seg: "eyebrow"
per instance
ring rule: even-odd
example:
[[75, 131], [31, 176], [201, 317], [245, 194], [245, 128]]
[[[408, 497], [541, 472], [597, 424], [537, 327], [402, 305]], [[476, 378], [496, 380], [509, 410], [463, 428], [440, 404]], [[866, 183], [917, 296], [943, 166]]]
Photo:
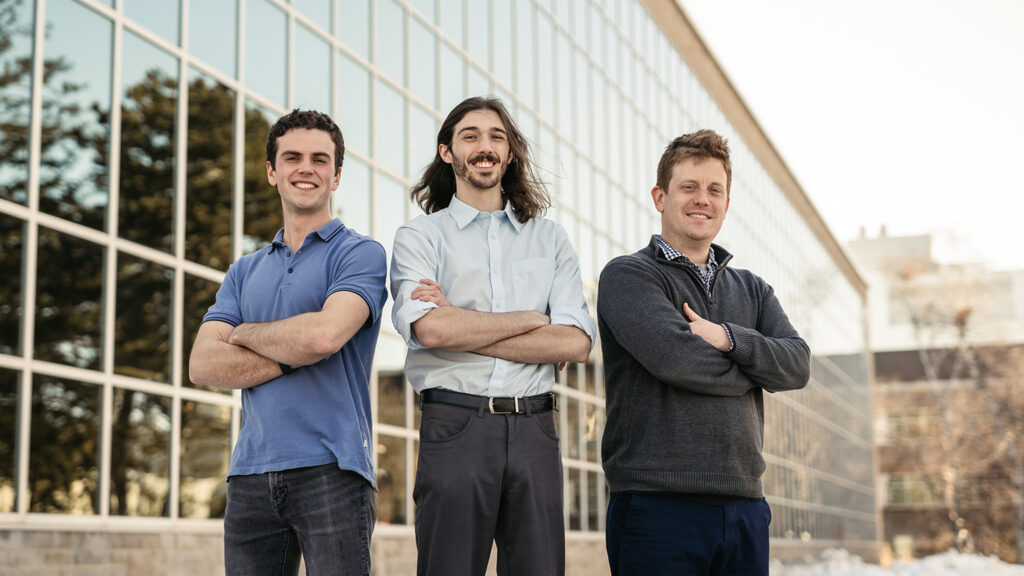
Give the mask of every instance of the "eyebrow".
[[[284, 150], [279, 153], [283, 156], [290, 155], [296, 155], [300, 156], [304, 153], [298, 151], [292, 150]], [[330, 158], [330, 153], [321, 151], [312, 152], [311, 156], [316, 157], [314, 158], [323, 157]]]
[[[459, 130], [457, 134], [460, 135], [467, 131], [481, 131], [480, 127], [474, 126], [468, 126]], [[490, 128], [490, 132], [498, 132], [502, 134], [506, 134], [506, 130], [503, 128], [495, 126], [495, 127]]]

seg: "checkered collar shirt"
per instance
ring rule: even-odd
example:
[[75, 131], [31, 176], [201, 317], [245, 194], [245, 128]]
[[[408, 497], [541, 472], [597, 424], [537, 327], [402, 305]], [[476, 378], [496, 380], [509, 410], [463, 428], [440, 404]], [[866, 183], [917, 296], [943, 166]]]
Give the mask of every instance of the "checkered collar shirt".
[[706, 292], [710, 295], [711, 283], [715, 273], [719, 267], [715, 255], [714, 249], [709, 249], [709, 254], [706, 266], [703, 267], [696, 264], [690, 259], [667, 243], [661, 235], [656, 235], [656, 240], [665, 259], [675, 262], [680, 262], [691, 265], [701, 280]]

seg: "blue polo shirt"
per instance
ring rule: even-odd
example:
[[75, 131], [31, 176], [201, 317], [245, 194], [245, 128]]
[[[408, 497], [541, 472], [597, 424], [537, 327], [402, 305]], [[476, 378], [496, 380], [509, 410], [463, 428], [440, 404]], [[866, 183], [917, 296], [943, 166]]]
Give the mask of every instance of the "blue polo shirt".
[[359, 473], [375, 486], [369, 380], [385, 297], [386, 259], [384, 248], [374, 240], [350, 230], [336, 218], [306, 237], [301, 248], [294, 253], [283, 241], [283, 229], [278, 232], [272, 244], [235, 262], [229, 269], [213, 305], [204, 317], [204, 321], [220, 321], [236, 326], [245, 322], [265, 322], [321, 310], [327, 297], [337, 291], [349, 291], [363, 297], [371, 313], [366, 323], [338, 352], [315, 364], [298, 368], [291, 373], [242, 391], [242, 421], [228, 476], [263, 473], [338, 462], [338, 467]]

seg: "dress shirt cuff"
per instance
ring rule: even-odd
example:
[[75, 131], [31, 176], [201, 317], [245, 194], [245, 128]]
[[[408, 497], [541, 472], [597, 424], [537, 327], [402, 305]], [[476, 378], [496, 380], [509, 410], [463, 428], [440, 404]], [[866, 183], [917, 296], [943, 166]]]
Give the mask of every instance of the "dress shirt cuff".
[[409, 299], [401, 307], [393, 311], [393, 322], [396, 329], [405, 341], [407, 345], [410, 349], [421, 349], [425, 347], [419, 343], [412, 325], [418, 320], [431, 310], [438, 307], [435, 303]]
[[574, 326], [582, 330], [590, 339], [591, 351], [596, 343], [596, 326], [590, 314], [585, 311], [578, 308], [557, 308], [550, 311], [550, 324], [557, 325], [565, 325]]

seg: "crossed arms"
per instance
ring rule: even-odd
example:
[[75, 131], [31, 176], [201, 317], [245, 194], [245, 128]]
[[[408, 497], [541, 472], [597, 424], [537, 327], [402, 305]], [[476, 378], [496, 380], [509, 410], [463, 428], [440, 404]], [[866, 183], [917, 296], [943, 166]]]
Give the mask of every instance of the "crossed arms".
[[282, 375], [279, 362], [295, 368], [313, 364], [330, 356], [342, 348], [366, 322], [370, 314], [369, 306], [362, 297], [352, 292], [338, 291], [328, 296], [321, 310], [301, 314], [271, 322], [243, 323], [236, 326], [220, 321], [206, 321], [200, 327], [190, 356], [189, 377], [193, 382], [210, 386], [233, 389], [247, 388], [267, 382]]

